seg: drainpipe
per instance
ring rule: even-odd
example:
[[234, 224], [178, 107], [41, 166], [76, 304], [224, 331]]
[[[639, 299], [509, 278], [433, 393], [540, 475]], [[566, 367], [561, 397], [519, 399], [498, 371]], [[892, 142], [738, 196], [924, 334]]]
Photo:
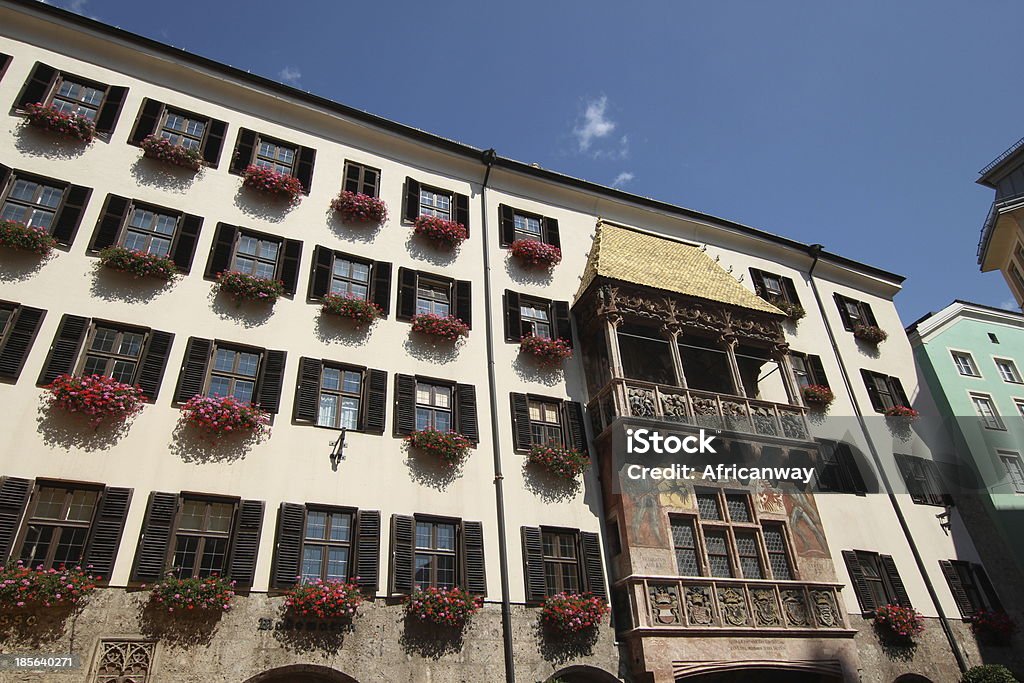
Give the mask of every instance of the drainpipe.
[[824, 247], [818, 243], [808, 246], [808, 254], [814, 259], [807, 276], [828, 335], [833, 352], [839, 366], [844, 386], [854, 406], [856, 418], [865, 438], [886, 493], [896, 515], [901, 528], [910, 547], [917, 566], [939, 618], [942, 629], [947, 639], [961, 672], [966, 672], [968, 668], [962, 652], [949, 625], [935, 589], [885, 470], [878, 450], [867, 427], [860, 404], [854, 392], [847, 369], [839, 350], [834, 333], [828, 320], [823, 302], [813, 277], [814, 271]]
[[503, 477], [499, 438], [500, 428], [497, 410], [497, 398], [491, 290], [491, 269], [489, 253], [489, 242], [490, 232], [488, 226], [487, 189], [490, 173], [498, 155], [493, 148], [482, 152], [481, 160], [487, 168], [481, 185], [483, 262], [485, 275], [483, 279], [488, 382], [494, 477], [499, 553], [501, 594], [502, 633], [506, 683], [515, 683], [515, 677], [512, 632], [507, 537], [503, 488]]

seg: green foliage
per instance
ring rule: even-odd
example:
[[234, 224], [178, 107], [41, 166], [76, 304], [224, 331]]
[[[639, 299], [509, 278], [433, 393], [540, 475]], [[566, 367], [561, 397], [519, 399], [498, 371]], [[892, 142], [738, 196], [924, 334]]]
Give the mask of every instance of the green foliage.
[[1020, 683], [1010, 670], [1001, 665], [980, 665], [972, 668], [965, 673], [961, 679], [961, 683]]

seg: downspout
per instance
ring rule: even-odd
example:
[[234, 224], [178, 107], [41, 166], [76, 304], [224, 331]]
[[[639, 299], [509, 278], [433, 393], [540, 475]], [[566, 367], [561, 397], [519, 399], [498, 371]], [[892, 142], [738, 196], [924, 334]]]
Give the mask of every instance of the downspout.
[[940, 624], [962, 674], [966, 672], [968, 668], [962, 652], [948, 623], [947, 619], [925, 565], [882, 463], [879, 453], [869, 431], [859, 402], [855, 395], [847, 369], [839, 350], [834, 333], [828, 320], [823, 302], [813, 277], [814, 271], [824, 247], [818, 243], [808, 246], [808, 253], [813, 259], [808, 275], [808, 279], [823, 321], [835, 357], [839, 366], [844, 386], [854, 406], [856, 418], [865, 438], [886, 493], [909, 545], [932, 602], [938, 614]]
[[508, 554], [502, 467], [499, 438], [500, 428], [497, 410], [497, 398], [491, 290], [491, 268], [489, 254], [489, 238], [487, 198], [486, 190], [493, 165], [498, 158], [494, 148], [482, 152], [481, 160], [486, 169], [481, 188], [483, 257], [484, 273], [483, 283], [484, 293], [485, 327], [493, 461], [500, 569], [502, 625], [502, 634], [506, 683], [515, 683], [515, 676], [512, 633]]

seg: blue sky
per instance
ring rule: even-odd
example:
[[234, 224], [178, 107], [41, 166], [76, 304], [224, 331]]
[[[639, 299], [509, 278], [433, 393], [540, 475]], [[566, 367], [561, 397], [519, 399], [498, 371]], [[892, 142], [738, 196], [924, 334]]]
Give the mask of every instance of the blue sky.
[[998, 273], [979, 273], [975, 256], [979, 230], [994, 193], [974, 183], [978, 170], [1023, 135], [1019, 26], [1024, 25], [1024, 4], [1012, 1], [963, 3], [944, 0], [888, 2], [638, 2], [629, 6], [603, 1], [490, 2], [258, 2], [180, 0], [172, 6], [128, 0], [51, 0], [65, 8], [386, 117], [513, 158], [758, 227], [908, 276], [897, 303], [905, 324], [958, 298], [999, 306], [1012, 306], [1009, 290]]

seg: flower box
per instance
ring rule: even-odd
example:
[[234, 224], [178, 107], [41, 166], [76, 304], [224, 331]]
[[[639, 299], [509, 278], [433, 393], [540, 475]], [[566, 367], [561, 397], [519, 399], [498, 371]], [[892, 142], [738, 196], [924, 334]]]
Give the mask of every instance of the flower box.
[[569, 448], [553, 444], [536, 444], [531, 447], [527, 461], [544, 469], [553, 475], [566, 480], [572, 480], [579, 476], [590, 465], [589, 456], [573, 448]]
[[142, 410], [145, 399], [140, 387], [120, 382], [108, 376], [100, 375], [93, 375], [78, 377], [68, 374], [61, 374], [45, 387], [50, 392], [49, 403], [51, 408], [57, 408], [73, 413], [81, 413], [87, 417], [91, 426], [97, 427], [104, 422], [123, 422]]
[[563, 634], [576, 634], [596, 628], [601, 624], [604, 618], [610, 611], [607, 602], [602, 598], [588, 594], [575, 594], [562, 592], [548, 597], [541, 606], [541, 622], [543, 626]]
[[460, 319], [453, 316], [444, 317], [432, 314], [417, 314], [412, 317], [412, 330], [417, 333], [436, 337], [450, 341], [455, 341], [462, 337], [467, 336], [469, 331], [468, 325]]
[[293, 204], [298, 202], [303, 190], [301, 182], [293, 175], [282, 173], [266, 167], [249, 164], [243, 172], [243, 185], [247, 188], [277, 198], [284, 199]]
[[803, 388], [802, 393], [805, 401], [809, 406], [823, 409], [827, 409], [830, 404], [834, 401], [834, 394], [829, 387], [822, 385], [815, 385], [811, 384]]
[[322, 300], [322, 310], [326, 313], [352, 320], [359, 324], [371, 324], [383, 315], [382, 308], [375, 303], [360, 299], [336, 294], [326, 294]]
[[771, 297], [768, 302], [783, 311], [786, 315], [787, 319], [795, 323], [806, 316], [806, 310], [798, 303], [792, 303], [784, 299], [776, 297]]
[[31, 126], [54, 133], [62, 137], [78, 140], [87, 144], [92, 141], [96, 133], [94, 123], [86, 117], [75, 114], [62, 113], [53, 107], [39, 103], [25, 105], [26, 119]]
[[100, 263], [106, 267], [135, 275], [137, 277], [150, 277], [167, 281], [173, 280], [178, 274], [177, 266], [170, 258], [138, 250], [132, 250], [117, 246], [102, 249], [99, 254]]
[[913, 421], [919, 418], [920, 414], [918, 411], [912, 408], [904, 406], [895, 406], [884, 411], [884, 415], [887, 417], [896, 418], [904, 418]]
[[219, 397], [208, 397], [198, 393], [181, 406], [182, 420], [211, 435], [222, 436], [230, 434], [245, 433], [260, 434], [270, 422], [269, 414], [250, 403], [242, 402], [231, 396]]
[[447, 588], [430, 587], [422, 590], [418, 589], [413, 592], [406, 604], [407, 615], [421, 622], [443, 626], [462, 628], [468, 621], [482, 606], [482, 598], [474, 597], [459, 587]]
[[452, 249], [456, 247], [468, 237], [468, 233], [465, 227], [460, 223], [440, 218], [435, 216], [423, 215], [414, 220], [414, 232], [433, 242], [437, 246], [448, 249]]
[[19, 222], [7, 220], [0, 220], [0, 246], [8, 247], [13, 249], [32, 252], [46, 257], [56, 245], [56, 241], [44, 227], [29, 227]]
[[520, 344], [520, 350], [534, 356], [546, 365], [555, 365], [571, 357], [573, 353], [569, 342], [564, 339], [552, 339], [530, 335], [522, 337]]
[[279, 280], [264, 278], [236, 271], [224, 271], [217, 275], [217, 281], [220, 291], [228, 294], [237, 300], [242, 300], [273, 303], [276, 299], [284, 294], [284, 283]]
[[206, 614], [218, 614], [230, 610], [235, 594], [234, 590], [235, 582], [215, 576], [203, 578], [186, 578], [166, 577], [151, 588], [151, 602], [170, 613], [187, 613], [191, 611]]
[[887, 339], [887, 333], [879, 327], [871, 325], [856, 325], [854, 328], [854, 336], [858, 339], [874, 345], [879, 344]]
[[331, 202], [331, 207], [340, 217], [344, 222], [355, 223], [384, 223], [387, 218], [387, 210], [386, 205], [381, 199], [364, 194], [348, 191], [344, 191]]
[[877, 628], [883, 633], [895, 639], [908, 641], [923, 632], [925, 628], [923, 616], [911, 607], [905, 607], [893, 604], [876, 607], [874, 621]]
[[188, 169], [197, 172], [202, 166], [203, 158], [199, 150], [184, 147], [160, 135], [153, 134], [148, 136], [141, 141], [140, 146], [146, 157], [172, 165]]
[[16, 564], [0, 568], [0, 610], [27, 610], [41, 607], [47, 608], [73, 607], [78, 605], [95, 590], [97, 581], [102, 578], [79, 566], [45, 569], [41, 566], [33, 569], [18, 561]]
[[311, 583], [298, 584], [286, 593], [285, 606], [293, 615], [321, 619], [350, 619], [355, 615], [364, 598], [357, 582], [358, 578], [352, 581], [343, 581], [333, 580], [323, 581], [317, 580]]
[[472, 442], [464, 436], [455, 432], [444, 432], [433, 429], [413, 431], [407, 438], [409, 445], [437, 458], [446, 466], [452, 467], [465, 458], [472, 446]]
[[537, 240], [525, 239], [513, 241], [510, 247], [510, 253], [525, 266], [549, 268], [559, 263], [563, 257], [560, 248]]
[[980, 609], [973, 615], [971, 626], [973, 633], [980, 639], [993, 644], [1007, 644], [1016, 629], [1016, 625], [1012, 618], [1003, 610], [996, 610]]

